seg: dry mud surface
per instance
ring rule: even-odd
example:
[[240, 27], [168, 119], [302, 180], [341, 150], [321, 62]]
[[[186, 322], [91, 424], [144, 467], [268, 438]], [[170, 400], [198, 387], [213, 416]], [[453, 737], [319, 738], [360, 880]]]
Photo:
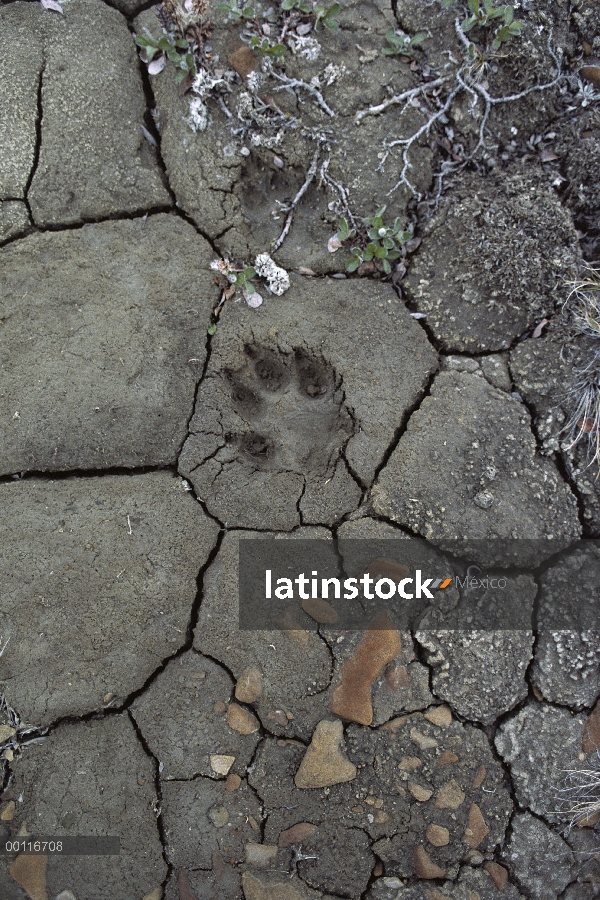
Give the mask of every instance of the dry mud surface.
[[[568, 391], [595, 351], [593, 338], [578, 333], [568, 315], [569, 284], [600, 256], [600, 109], [598, 83], [577, 78], [582, 63], [600, 70], [600, 4], [595, 0], [521, 0], [515, 11], [525, 27], [479, 70], [464, 70], [467, 41], [453, 8], [412, 0], [346, 0], [336, 30], [305, 28], [310, 17], [289, 13], [285, 60], [270, 62], [243, 43], [257, 23], [208, 10], [214, 24], [206, 51], [220, 87], [192, 117], [189, 92], [176, 83], [174, 63], [150, 73], [136, 51], [134, 34], [161, 34], [155, 6], [136, 0], [64, 0], [61, 11], [18, 0], [0, 6], [0, 617], [0, 837], [116, 835], [120, 855], [0, 854], [0, 900], [592, 900], [600, 895], [600, 858], [594, 819], [571, 829], [557, 794], [566, 769], [591, 762], [600, 743], [599, 630], [583, 629], [564, 596], [584, 611], [599, 589], [600, 553], [591, 541], [556, 558], [553, 551], [600, 534], [599, 468], [564, 433], [574, 402]], [[535, 573], [513, 578], [506, 593], [526, 616], [526, 628], [459, 631], [439, 621], [427, 632], [388, 627], [350, 633], [325, 620], [315, 631], [288, 620], [278, 631], [240, 630], [238, 614], [239, 541], [268, 539], [399, 539], [439, 546], [454, 538], [540, 540], [550, 548]], [[353, 241], [327, 247], [342, 214], [358, 225], [385, 203], [386, 224], [397, 218], [413, 237], [388, 276], [368, 260], [354, 277], [344, 272]], [[272, 258], [289, 273], [289, 288], [280, 294], [255, 281], [264, 301], [254, 309], [239, 290], [222, 305], [224, 283], [209, 264], [223, 258], [240, 268], [268, 251], [292, 222]], [[427, 36], [412, 56], [382, 54], [390, 28]], [[538, 632], [534, 622], [558, 612], [570, 630]], [[283, 20], [276, 4], [260, 34], [273, 38]]]

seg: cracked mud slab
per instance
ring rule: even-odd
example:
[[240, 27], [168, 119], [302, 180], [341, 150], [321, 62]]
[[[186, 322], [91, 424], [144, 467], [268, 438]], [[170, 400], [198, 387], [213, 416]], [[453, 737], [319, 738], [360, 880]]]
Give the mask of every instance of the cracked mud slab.
[[216, 293], [209, 274], [210, 247], [192, 228], [177, 217], [162, 214], [144, 219], [88, 225], [79, 230], [34, 235], [3, 248], [0, 264], [0, 324], [3, 348], [0, 371], [0, 472], [102, 468], [174, 463], [187, 431], [186, 424], [193, 407], [195, 390], [206, 356], [206, 331], [210, 305]]
[[299, 524], [332, 524], [358, 506], [362, 492], [356, 480], [368, 485], [407, 410], [416, 402], [436, 364], [436, 357], [425, 336], [389, 287], [293, 277], [291, 287], [283, 299], [271, 299], [253, 312], [243, 305], [228, 304], [221, 317], [205, 378], [199, 389], [189, 435], [179, 460], [179, 471], [190, 480], [212, 515], [231, 526], [289, 531]]
[[[62, 725], [40, 744], [32, 746], [14, 765], [13, 793], [20, 798], [9, 831], [14, 836], [25, 826], [28, 834], [119, 836], [121, 849], [120, 856], [50, 855], [47, 860], [46, 875], [47, 896], [53, 899], [61, 892], [69, 890], [80, 900], [129, 900], [133, 897], [141, 898], [159, 886], [165, 878], [166, 869], [153, 806], [156, 800], [153, 762], [145, 753], [127, 716], [121, 715], [93, 721]], [[10, 856], [1, 858], [0, 884], [10, 900], [24, 900], [27, 896], [6, 871], [15, 858]]]
[[17, 200], [0, 201], [0, 243], [26, 231], [30, 223], [28, 212], [24, 203]]
[[543, 538], [557, 542], [569, 543], [580, 535], [580, 529], [575, 498], [552, 462], [538, 454], [528, 411], [524, 405], [488, 384], [481, 376], [447, 371], [439, 373], [428, 396], [410, 419], [407, 430], [379, 476], [372, 493], [374, 510], [434, 541], [444, 538]]
[[216, 540], [216, 528], [172, 473], [154, 473], [127, 477], [111, 476], [54, 481], [27, 480], [1, 484], [2, 630], [11, 641], [0, 659], [0, 688], [8, 702], [28, 725], [48, 725], [62, 716], [77, 715], [120, 702], [134, 690], [139, 689], [163, 660], [186, 641], [186, 631], [197, 589], [196, 578]]
[[[388, 30], [396, 24], [389, 3], [361, 0], [344, 4], [340, 16], [341, 29], [335, 34], [323, 29], [311, 45], [317, 57], [313, 59], [300, 40], [282, 63], [287, 77], [310, 83], [315, 79], [333, 116], [324, 111], [311, 94], [300, 88], [297, 96], [266, 76], [257, 94], [262, 102], [275, 103], [292, 122], [260, 132], [257, 122], [247, 111], [248, 91], [245, 78], [235, 77], [228, 100], [231, 119], [214, 103], [209, 104], [207, 130], [194, 132], [189, 126], [190, 100], [179, 96], [174, 80], [160, 75], [151, 77], [163, 155], [169, 180], [181, 208], [233, 259], [249, 261], [278, 238], [285, 222], [286, 208], [301, 187], [318, 144], [318, 133], [326, 139], [319, 157], [319, 166], [329, 159], [327, 173], [335, 182], [347, 185], [352, 209], [360, 216], [371, 215], [379, 205], [388, 202], [388, 215], [404, 217], [411, 194], [404, 185], [390, 199], [387, 195], [397, 182], [402, 154], [394, 147], [381, 169], [384, 140], [389, 136], [389, 123], [382, 117], [369, 117], [356, 125], [356, 112], [386, 99], [388, 90], [396, 94], [418, 83], [407, 65], [398, 65], [380, 52]], [[291, 233], [275, 257], [284, 268], [307, 266], [320, 273], [339, 270], [340, 264], [327, 250], [327, 240], [336, 229], [337, 216], [330, 205], [339, 203], [339, 193], [320, 178], [311, 185], [292, 225]], [[235, 52], [242, 48], [240, 24], [227, 23], [219, 12], [209, 47], [221, 68], [235, 68]], [[427, 190], [431, 177], [432, 152], [423, 138], [414, 157], [410, 178], [418, 191]], [[423, 111], [411, 106], [401, 121], [409, 133], [427, 121]], [[146, 28], [156, 36], [160, 29], [152, 9], [135, 19], [136, 31]], [[254, 71], [260, 74], [260, 60], [254, 61]]]

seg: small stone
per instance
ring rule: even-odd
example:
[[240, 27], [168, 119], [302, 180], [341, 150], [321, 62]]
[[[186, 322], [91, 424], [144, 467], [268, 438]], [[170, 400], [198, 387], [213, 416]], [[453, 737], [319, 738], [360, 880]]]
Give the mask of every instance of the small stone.
[[267, 721], [272, 722], [278, 725], [283, 728], [287, 727], [289, 723], [286, 715], [283, 710], [273, 710], [267, 714]]
[[319, 624], [328, 625], [336, 625], [339, 621], [339, 615], [333, 607], [326, 600], [317, 598], [309, 598], [302, 601], [301, 605], [304, 611]]
[[211, 768], [215, 774], [226, 776], [229, 772], [235, 761], [235, 757], [228, 755], [210, 755], [210, 764]]
[[587, 754], [594, 752], [600, 748], [600, 699], [594, 707], [588, 718], [584, 732], [582, 744], [582, 751]]
[[317, 826], [308, 822], [301, 822], [286, 830], [280, 833], [278, 841], [278, 846], [283, 849], [293, 845], [298, 845], [314, 835], [317, 830]]
[[414, 849], [414, 866], [417, 877], [425, 879], [431, 879], [444, 878], [446, 873], [443, 869], [433, 862], [425, 850], [421, 845]]
[[385, 667], [390, 662], [401, 652], [401, 640], [399, 632], [395, 630], [386, 613], [382, 612], [373, 621], [355, 650], [353, 656], [344, 666], [341, 683], [334, 691], [331, 706], [332, 713], [363, 725], [371, 725], [373, 718], [373, 710], [371, 696], [372, 683]]
[[11, 762], [12, 762], [14, 758], [14, 754], [13, 749], [9, 748], [4, 751], [4, 757], [6, 761]]
[[343, 726], [340, 720], [321, 720], [316, 727], [310, 744], [295, 776], [295, 783], [298, 788], [305, 789], [325, 787], [353, 780], [357, 774], [357, 769], [347, 758], [341, 748], [343, 737]]
[[223, 715], [227, 710], [227, 705], [221, 701], [216, 701], [213, 707], [213, 712], [217, 715]]
[[248, 822], [253, 830], [255, 831], [259, 831], [259, 827], [258, 823], [254, 817], [250, 815], [248, 817]]
[[408, 783], [408, 790], [416, 800], [420, 802], [424, 802], [428, 801], [431, 797], [433, 793], [432, 789], [427, 789], [415, 783]]
[[483, 866], [484, 869], [492, 879], [498, 891], [502, 891], [508, 880], [508, 871], [501, 865], [493, 861], [486, 861]]
[[448, 727], [452, 722], [452, 714], [448, 706], [443, 705], [435, 707], [424, 714], [424, 718], [433, 724], [442, 727]]
[[427, 827], [426, 836], [431, 844], [437, 847], [446, 846], [450, 840], [450, 833], [448, 829], [442, 826], [433, 824]]
[[468, 826], [463, 836], [462, 840], [472, 849], [476, 849], [479, 845], [490, 832], [485, 822], [480, 809], [477, 804], [472, 803], [469, 810], [468, 819]]
[[474, 503], [479, 507], [483, 509], [489, 509], [492, 505], [494, 501], [494, 497], [492, 493], [488, 491], [481, 491], [475, 495], [474, 499]]
[[410, 680], [407, 669], [404, 665], [391, 663], [387, 668], [385, 675], [385, 683], [388, 690], [399, 692], [410, 686]]
[[261, 867], [268, 865], [277, 855], [278, 847], [273, 845], [266, 845], [250, 842], [245, 845], [246, 855], [246, 862], [253, 865]]
[[213, 825], [218, 828], [224, 827], [229, 822], [229, 813], [226, 807], [222, 806], [215, 806], [208, 810], [208, 816]]
[[466, 796], [456, 781], [453, 779], [442, 787], [438, 793], [435, 805], [437, 809], [447, 809], [456, 810], [464, 801]]
[[232, 773], [227, 776], [225, 783], [225, 790], [231, 793], [237, 791], [241, 785], [242, 781], [241, 776]]
[[381, 877], [383, 875], [384, 869], [382, 862], [378, 860], [375, 865], [373, 869], [373, 876], [377, 878]]
[[403, 757], [398, 765], [398, 768], [403, 771], [413, 771], [421, 766], [422, 762], [419, 758], [415, 757]]
[[476, 789], [481, 786], [485, 778], [486, 774], [486, 770], [485, 766], [481, 765], [478, 769], [473, 781], [472, 785], [472, 789]]
[[254, 667], [249, 667], [243, 670], [236, 683], [235, 694], [236, 699], [245, 703], [254, 703], [259, 699], [262, 693], [262, 676], [259, 670]]
[[12, 738], [16, 733], [16, 729], [6, 725], [0, 725], [0, 745], [3, 744]]
[[256, 717], [251, 712], [232, 702], [229, 707], [227, 715], [227, 720], [229, 727], [243, 735], [247, 735], [255, 732], [260, 729], [260, 724]]
[[[150, 894], [143, 898], [143, 900], [162, 900], [163, 893], [162, 892], [162, 888], [158, 887]], [[76, 900], [75, 895], [69, 890], [63, 890], [54, 900]]]
[[423, 734], [415, 728], [412, 728], [410, 732], [411, 740], [418, 745], [421, 750], [429, 749], [433, 749], [438, 747], [438, 742], [434, 739]]
[[46, 884], [46, 876], [47, 856], [39, 854], [20, 854], [9, 867], [9, 872], [11, 876], [29, 896], [30, 900], [48, 900], [48, 896]]
[[[161, 886], [158, 886], [152, 891], [143, 898], [143, 900], [162, 900], [163, 896], [163, 890]], [[66, 894], [70, 894], [70, 898], [65, 896], [64, 900], [75, 900], [70, 892], [63, 892]], [[60, 900], [61, 895], [55, 900]]]
[[16, 806], [15, 801], [11, 801], [6, 804], [0, 815], [0, 820], [5, 822], [9, 822], [13, 819]]
[[103, 702], [105, 705], [110, 703], [115, 697], [116, 696], [112, 693], [106, 693], [103, 698]]
[[451, 751], [444, 751], [437, 760], [437, 765], [446, 765], [453, 764], [458, 762], [459, 758], [456, 754]]
[[257, 67], [258, 63], [257, 57], [247, 45], [242, 45], [228, 55], [227, 59], [230, 66], [239, 74], [242, 79], [246, 82], [248, 75]]
[[179, 900], [196, 900], [192, 892], [186, 870], [181, 869], [178, 874], [177, 879], [178, 894]]
[[246, 871], [242, 876], [242, 884], [245, 900], [303, 900], [306, 896], [305, 891], [300, 892], [287, 882], [272, 882], [264, 883]]

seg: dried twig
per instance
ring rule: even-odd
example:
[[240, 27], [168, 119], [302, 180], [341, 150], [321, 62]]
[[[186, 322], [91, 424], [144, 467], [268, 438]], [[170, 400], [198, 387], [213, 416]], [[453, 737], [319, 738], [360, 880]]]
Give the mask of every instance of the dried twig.
[[306, 192], [313, 180], [316, 174], [318, 161], [320, 153], [320, 148], [317, 148], [314, 155], [306, 177], [305, 181], [293, 200], [287, 215], [284, 227], [279, 237], [272, 246], [272, 252], [276, 252], [281, 246], [290, 230], [294, 212], [300, 200]]

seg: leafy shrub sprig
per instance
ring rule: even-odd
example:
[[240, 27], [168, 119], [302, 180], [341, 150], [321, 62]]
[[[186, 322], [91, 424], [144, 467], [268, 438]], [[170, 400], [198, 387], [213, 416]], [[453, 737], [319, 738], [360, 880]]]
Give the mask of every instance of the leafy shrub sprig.
[[[355, 272], [364, 262], [372, 262], [386, 274], [391, 274], [392, 269], [391, 262], [397, 259], [401, 256], [402, 247], [412, 238], [411, 232], [403, 229], [400, 219], [396, 218], [392, 226], [384, 226], [383, 217], [386, 207], [385, 205], [378, 209], [373, 216], [364, 220], [368, 242], [364, 247], [354, 246], [351, 251], [352, 255], [346, 264], [346, 271]], [[356, 236], [356, 230], [350, 228], [346, 219], [342, 218], [339, 223], [336, 237], [341, 244], [351, 238]]]
[[424, 41], [427, 36], [425, 33], [418, 33], [412, 37], [399, 30], [389, 29], [386, 35], [386, 40], [390, 46], [382, 48], [383, 55], [394, 55], [413, 56], [415, 48], [419, 46]]
[[[154, 58], [160, 54], [165, 56], [169, 60], [174, 62], [177, 70], [176, 79], [178, 83], [189, 77], [195, 77], [196, 71], [194, 56], [190, 49], [188, 41], [184, 39], [178, 39], [170, 34], [166, 34], [158, 40], [154, 38], [150, 32], [145, 29], [147, 37], [136, 35], [136, 45], [143, 49], [147, 63], [151, 63]], [[181, 54], [181, 50], [186, 51]]]

